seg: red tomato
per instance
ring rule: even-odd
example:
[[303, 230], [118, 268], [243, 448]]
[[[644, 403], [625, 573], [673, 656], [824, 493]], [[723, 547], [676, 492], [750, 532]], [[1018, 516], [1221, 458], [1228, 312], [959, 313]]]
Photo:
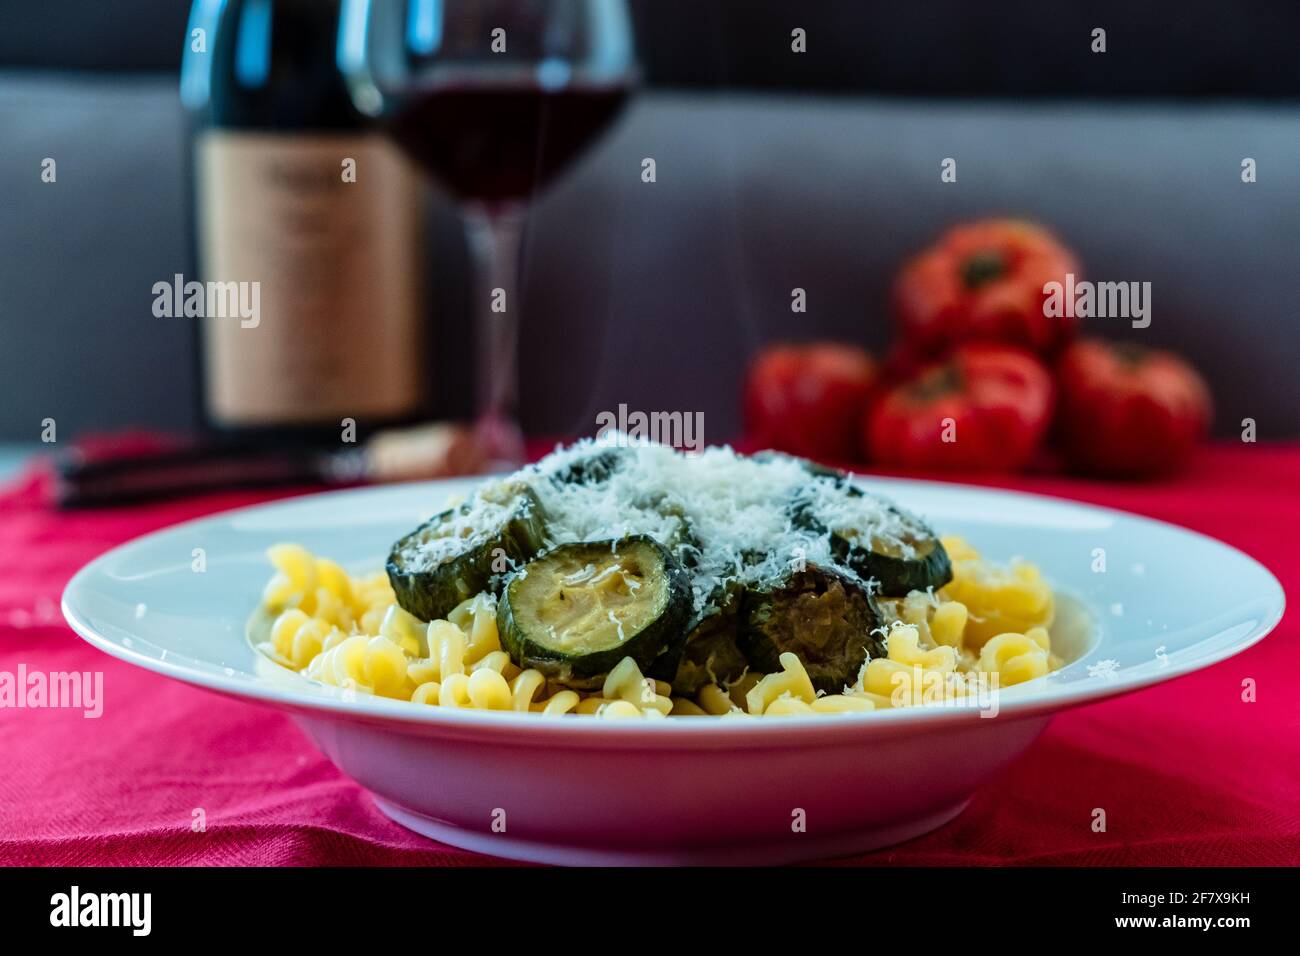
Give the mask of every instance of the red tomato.
[[883, 464], [920, 469], [1013, 470], [1025, 465], [1039, 448], [1049, 425], [1052, 407], [1052, 382], [1047, 369], [1031, 354], [1018, 348], [972, 343], [958, 348], [945, 361], [924, 367], [914, 377], [890, 390], [875, 406], [865, 420], [866, 439], [872, 460]]
[[1208, 428], [1213, 413], [1209, 390], [1200, 375], [1182, 359], [1168, 352], [1148, 349], [1128, 343], [1110, 343], [1094, 339], [1077, 342], [1064, 353], [1057, 368], [1061, 400], [1060, 427], [1066, 458], [1078, 469], [1095, 474], [1137, 477], [1171, 472], [1185, 465]]
[[876, 377], [876, 364], [869, 354], [860, 348], [839, 343], [824, 342], [805, 345], [779, 345], [763, 350], [749, 368], [745, 382], [744, 405], [746, 424], [754, 440], [765, 446], [805, 457], [845, 461], [860, 458], [859, 424]]
[[893, 285], [893, 311], [906, 343], [924, 354], [937, 355], [965, 341], [988, 341], [1018, 345], [1044, 355], [1056, 354], [1074, 334], [1074, 318], [1044, 316], [1044, 286], [1049, 282], [1064, 282], [1067, 273], [1080, 273], [1074, 255], [1048, 231], [1031, 223], [1011, 220], [987, 220], [953, 227], [931, 246], [905, 264]]

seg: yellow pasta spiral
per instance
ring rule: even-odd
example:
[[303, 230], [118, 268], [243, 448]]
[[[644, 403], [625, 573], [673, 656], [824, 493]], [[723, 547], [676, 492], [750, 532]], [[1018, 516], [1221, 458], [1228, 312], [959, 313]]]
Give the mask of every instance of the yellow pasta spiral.
[[1004, 566], [985, 561], [961, 539], [944, 538], [943, 542], [952, 560], [953, 579], [939, 592], [947, 600], [960, 602], [969, 612], [964, 640], [976, 650], [995, 635], [1010, 632], [1023, 633], [1033, 627], [1049, 628], [1054, 617], [1054, 597], [1051, 589], [1036, 567], [1024, 561], [1014, 561]]
[[586, 715], [610, 719], [716, 716], [722, 717], [842, 715], [958, 697], [969, 692], [964, 680], [995, 679], [998, 685], [1013, 685], [1045, 675], [1060, 663], [1053, 653], [1049, 629], [1055, 612], [1052, 591], [1036, 568], [1022, 561], [1000, 566], [987, 561], [961, 538], [944, 538], [953, 566], [953, 580], [937, 592], [919, 592], [880, 602], [892, 621], [885, 635], [886, 655], [866, 661], [853, 685], [838, 694], [818, 696], [798, 655], [781, 653], [779, 671], [769, 674], [748, 672], [727, 686], [708, 685], [693, 700], [673, 696], [669, 684], [646, 677], [631, 657], [621, 660], [595, 692], [581, 693], [552, 684], [540, 670], [519, 668], [501, 647], [494, 596], [484, 593], [462, 602], [443, 619], [425, 622], [399, 607], [384, 571], [350, 577], [343, 567], [296, 544], [278, 544], [267, 551], [275, 571], [263, 591], [262, 606], [272, 620], [264, 651], [278, 662], [326, 685], [433, 706], [522, 713]]

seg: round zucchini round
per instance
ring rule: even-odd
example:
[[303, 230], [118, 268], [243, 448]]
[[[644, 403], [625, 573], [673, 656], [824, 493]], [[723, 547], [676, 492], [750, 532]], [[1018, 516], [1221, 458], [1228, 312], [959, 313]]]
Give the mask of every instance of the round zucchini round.
[[836, 562], [852, 570], [864, 580], [876, 580], [879, 594], [887, 596], [904, 596], [913, 590], [937, 589], [951, 581], [951, 565], [948, 555], [932, 529], [917, 517], [876, 495], [870, 495], [851, 484], [846, 474], [838, 473], [840, 477], [824, 474], [827, 470], [814, 465], [822, 472], [818, 477], [832, 477], [837, 490], [858, 507], [882, 511], [888, 516], [888, 524], [899, 531], [896, 537], [883, 537], [865, 530], [876, 523], [864, 510], [862, 527], [853, 527], [842, 517], [828, 518], [818, 515], [810, 499], [801, 495], [791, 510], [791, 517], [795, 525], [820, 534], [829, 534], [831, 551]]
[[626, 447], [614, 446], [595, 451], [578, 458], [559, 469], [551, 475], [552, 482], [558, 485], [572, 485], [595, 486], [605, 483], [628, 463], [630, 459], [629, 451]]
[[815, 689], [835, 694], [854, 682], [868, 656], [883, 656], [885, 651], [879, 631], [884, 619], [868, 590], [850, 576], [834, 569], [810, 564], [801, 570], [789, 570], [781, 579], [765, 587], [752, 589], [746, 594], [744, 615], [739, 634], [739, 645], [751, 666], [766, 673], [781, 671], [780, 654], [792, 651], [801, 659]]
[[611, 541], [564, 544], [546, 551], [510, 576], [498, 603], [498, 628], [502, 644], [518, 667], [535, 668], [559, 684], [578, 689], [595, 688], [624, 657], [631, 657], [645, 674], [660, 655], [674, 653], [685, 637], [685, 628], [692, 604], [690, 577], [668, 550], [648, 536], [637, 535]]
[[703, 610], [695, 614], [688, 626], [686, 639], [667, 676], [657, 672], [652, 675], [671, 682], [675, 694], [693, 697], [705, 686], [732, 682], [742, 677], [749, 665], [737, 642], [743, 589], [737, 586], [719, 588], [719, 594]]
[[813, 479], [823, 478], [831, 480], [848, 495], [853, 497], [862, 496], [862, 491], [853, 485], [849, 474], [843, 470], [821, 464], [806, 458], [772, 450], [756, 452], [750, 456], [752, 460], [762, 463], [778, 461], [790, 461], [796, 463]]
[[951, 561], [940, 540], [931, 529], [918, 518], [891, 506], [886, 506], [898, 526], [903, 529], [897, 540], [865, 535], [854, 529], [831, 528], [831, 550], [838, 560], [854, 570], [864, 580], [875, 579], [879, 593], [886, 596], [902, 597], [915, 590], [939, 589], [952, 579]]
[[385, 567], [399, 606], [424, 621], [444, 618], [461, 602], [494, 586], [513, 568], [527, 561], [544, 546], [546, 532], [543, 508], [531, 490], [523, 482], [509, 481], [489, 486], [478, 493], [476, 500], [439, 514], [394, 544]]

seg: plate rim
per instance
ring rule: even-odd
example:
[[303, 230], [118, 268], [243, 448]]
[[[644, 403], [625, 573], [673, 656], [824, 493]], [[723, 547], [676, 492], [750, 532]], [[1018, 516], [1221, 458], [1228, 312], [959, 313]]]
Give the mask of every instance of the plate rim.
[[383, 724], [398, 729], [479, 735], [505, 732], [550, 739], [576, 737], [591, 741], [634, 738], [640, 743], [685, 743], [716, 737], [720, 743], [774, 743], [773, 736], [794, 733], [802, 738], [839, 737], [848, 732], [889, 734], [975, 719], [1010, 720], [1067, 710], [1159, 684], [1211, 667], [1252, 647], [1277, 628], [1286, 610], [1286, 591], [1269, 568], [1246, 552], [1210, 535], [1174, 523], [1115, 508], [1047, 494], [959, 482], [851, 473], [853, 480], [865, 479], [899, 487], [976, 493], [1004, 498], [1032, 498], [1053, 505], [1103, 514], [1190, 535], [1234, 553], [1254, 567], [1269, 587], [1271, 612], [1257, 620], [1247, 634], [1228, 645], [1190, 660], [1171, 662], [1161, 670], [1084, 679], [1064, 689], [1044, 677], [1033, 688], [999, 700], [998, 713], [985, 719], [978, 708], [966, 706], [912, 707], [836, 715], [834, 719], [809, 719], [805, 716], [765, 717], [761, 720], [738, 719], [653, 721], [637, 720], [574, 720], [569, 716], [414, 706], [410, 702], [355, 693], [350, 701], [339, 694], [307, 694], [261, 681], [196, 671], [183, 664], [146, 655], [98, 633], [75, 607], [77, 592], [106, 563], [187, 528], [227, 520], [237, 515], [325, 498], [382, 494], [397, 490], [446, 487], [449, 483], [484, 481], [492, 476], [473, 476], [310, 492], [216, 511], [144, 533], [104, 551], [78, 569], [62, 591], [60, 606], [65, 621], [82, 640], [113, 658], [186, 684], [249, 702], [313, 716]]

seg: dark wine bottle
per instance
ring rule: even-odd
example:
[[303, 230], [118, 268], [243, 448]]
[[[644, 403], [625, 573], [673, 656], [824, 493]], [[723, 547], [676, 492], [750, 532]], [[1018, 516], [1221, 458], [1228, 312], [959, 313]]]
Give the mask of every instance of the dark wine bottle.
[[181, 73], [181, 98], [190, 114], [197, 277], [177, 277], [174, 299], [202, 313], [200, 386], [204, 419], [218, 432], [243, 436], [347, 437], [350, 421], [355, 432], [413, 419], [422, 411], [425, 352], [422, 342], [420, 186], [418, 176], [386, 138], [354, 109], [336, 64], [339, 0], [194, 0]]

